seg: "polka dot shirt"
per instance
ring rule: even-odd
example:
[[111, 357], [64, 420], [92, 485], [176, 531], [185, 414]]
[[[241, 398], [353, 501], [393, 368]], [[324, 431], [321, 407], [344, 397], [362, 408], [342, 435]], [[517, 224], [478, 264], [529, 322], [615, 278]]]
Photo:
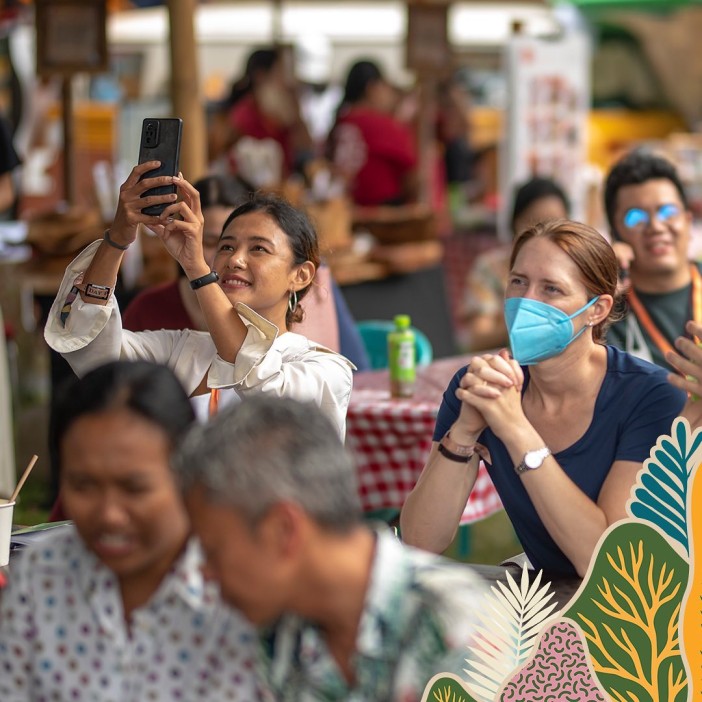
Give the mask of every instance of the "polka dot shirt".
[[131, 627], [126, 626], [116, 578], [85, 546], [72, 527], [46, 537], [28, 548], [12, 564], [0, 606], [0, 701], [5, 702], [47, 702], [54, 701], [127, 702], [219, 700], [248, 701], [258, 699], [253, 671], [256, 636], [244, 619], [219, 601], [214, 586], [204, 581], [200, 571], [201, 551], [193, 540], [148, 603], [132, 612]]

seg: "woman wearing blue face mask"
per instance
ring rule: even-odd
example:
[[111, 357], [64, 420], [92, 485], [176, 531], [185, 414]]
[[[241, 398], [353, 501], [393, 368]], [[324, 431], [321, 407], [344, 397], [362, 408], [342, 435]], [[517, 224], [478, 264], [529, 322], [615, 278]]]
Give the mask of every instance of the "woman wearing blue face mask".
[[433, 448], [425, 469], [405, 504], [400, 521], [404, 541], [437, 552], [443, 551], [452, 539], [477, 475], [479, 455], [483, 459], [532, 566], [559, 573], [584, 575], [599, 538], [611, 523], [626, 516], [625, 506], [636, 475], [660, 434], [668, 433], [685, 400], [685, 394], [668, 383], [666, 371], [603, 343], [604, 333], [611, 319], [617, 285], [618, 264], [610, 245], [595, 230], [583, 224], [560, 219], [525, 231], [514, 243], [505, 303], [505, 315], [514, 359], [506, 350], [474, 357], [469, 367], [459, 370], [447, 389], [436, 423]]

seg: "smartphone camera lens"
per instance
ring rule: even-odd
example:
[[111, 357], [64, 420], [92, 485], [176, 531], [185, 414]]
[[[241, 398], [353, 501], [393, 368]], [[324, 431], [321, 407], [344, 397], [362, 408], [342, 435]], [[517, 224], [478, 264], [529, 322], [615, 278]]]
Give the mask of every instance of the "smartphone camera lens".
[[149, 148], [155, 147], [158, 143], [158, 137], [159, 127], [157, 122], [153, 121], [145, 122], [144, 131], [144, 141], [145, 145]]

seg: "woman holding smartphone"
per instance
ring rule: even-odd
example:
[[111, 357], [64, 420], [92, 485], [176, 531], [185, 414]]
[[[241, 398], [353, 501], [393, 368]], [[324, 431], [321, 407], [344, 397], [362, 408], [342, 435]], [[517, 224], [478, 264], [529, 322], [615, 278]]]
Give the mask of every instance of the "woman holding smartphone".
[[[298, 302], [311, 287], [320, 260], [317, 235], [306, 216], [283, 200], [270, 195], [256, 195], [231, 213], [223, 229], [211, 268], [203, 252], [203, 218], [198, 191], [181, 176], [140, 177], [157, 167], [159, 162], [146, 162], [135, 167], [121, 188], [114, 223], [99, 242], [92, 243], [69, 265], [44, 330], [47, 343], [65, 357], [79, 377], [92, 367], [116, 359], [146, 359], [170, 365], [192, 398], [198, 398], [214, 412], [219, 403], [235, 401], [251, 393], [268, 392], [316, 402], [331, 418], [342, 437], [345, 432], [345, 417], [352, 384], [352, 364], [345, 358], [289, 330], [302, 317]], [[135, 239], [140, 223], [153, 230], [184, 271], [197, 295], [209, 332], [168, 330], [131, 332], [124, 330], [112, 292], [124, 253]], [[141, 196], [150, 188], [174, 184], [177, 194]], [[142, 208], [163, 203], [167, 205], [160, 216], [144, 215]]]

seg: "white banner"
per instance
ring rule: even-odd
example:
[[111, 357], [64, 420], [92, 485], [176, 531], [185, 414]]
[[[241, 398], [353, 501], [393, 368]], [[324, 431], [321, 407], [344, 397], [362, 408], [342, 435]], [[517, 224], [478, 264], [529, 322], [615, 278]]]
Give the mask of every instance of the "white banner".
[[590, 48], [588, 36], [578, 33], [571, 33], [561, 38], [550, 40], [515, 35], [507, 45], [505, 62], [508, 96], [506, 131], [500, 162], [500, 187], [503, 205], [500, 209], [500, 235], [506, 241], [512, 240], [509, 224], [515, 186], [536, 176], [552, 178], [565, 190], [571, 201], [573, 219], [583, 219], [585, 212], [586, 186], [586, 128], [591, 99], [590, 74]]

